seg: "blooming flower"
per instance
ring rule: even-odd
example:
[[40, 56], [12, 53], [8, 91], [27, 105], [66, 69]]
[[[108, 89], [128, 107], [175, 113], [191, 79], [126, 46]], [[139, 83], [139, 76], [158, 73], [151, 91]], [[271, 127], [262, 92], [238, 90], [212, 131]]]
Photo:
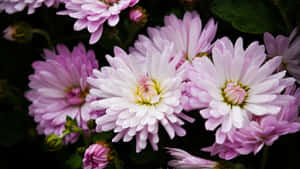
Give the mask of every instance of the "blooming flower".
[[212, 56], [213, 62], [205, 56], [194, 60], [193, 63], [194, 70], [188, 72], [188, 76], [191, 81], [191, 85], [197, 88], [207, 92], [206, 100], [203, 100], [202, 95], [191, 94], [206, 104], [206, 108], [200, 111], [203, 118], [208, 119], [205, 124], [206, 130], [213, 130], [220, 126], [217, 130], [216, 135], [216, 142], [222, 144], [226, 137], [227, 133], [236, 128], [240, 129], [247, 125], [251, 121], [254, 116], [262, 116], [270, 114], [278, 114], [281, 109], [280, 105], [287, 103], [290, 98], [280, 94], [284, 89], [294, 83], [294, 78], [283, 78], [285, 75], [285, 71], [274, 74], [272, 74], [281, 62], [281, 56], [275, 57], [264, 64], [265, 58], [264, 47], [255, 42], [251, 43], [245, 51], [243, 48], [243, 42], [241, 38], [237, 40], [234, 46], [228, 38], [223, 38], [216, 41], [215, 45], [212, 50]]
[[[206, 55], [210, 53], [212, 46], [212, 41], [215, 36], [217, 28], [217, 24], [215, 24], [213, 19], [210, 19], [202, 30], [202, 22], [199, 15], [195, 12], [186, 12], [182, 20], [177, 18], [174, 14], [165, 17], [164, 21], [165, 25], [163, 27], [156, 29], [152, 29], [154, 28], [148, 30], [149, 38], [142, 35], [140, 35], [138, 40], [135, 42], [134, 47], [136, 48], [132, 48], [131, 51], [136, 51], [141, 53], [145, 53], [145, 51], [142, 47], [146, 45], [140, 45], [147, 42], [146, 39], [149, 39], [156, 43], [156, 39], [162, 39], [167, 40], [174, 43], [174, 47], [175, 53], [179, 53], [184, 61], [191, 61], [198, 56]], [[159, 44], [155, 44], [159, 49], [163, 50], [163, 46], [159, 46]]]
[[4, 11], [9, 14], [11, 14], [22, 11], [27, 7], [28, 7], [28, 14], [31, 14], [35, 12], [35, 9], [40, 7], [44, 4], [48, 7], [54, 6], [57, 7], [61, 1], [62, 0], [1, 0], [0, 5], [0, 14], [3, 10]]
[[289, 37], [284, 37], [286, 36], [280, 35], [276, 36], [276, 38], [271, 35], [271, 34], [266, 32], [264, 35], [264, 40], [265, 44], [268, 54], [270, 57], [279, 56], [283, 56], [282, 60], [281, 69], [286, 69], [291, 75], [295, 77], [298, 83], [300, 83], [300, 54], [300, 47], [299, 49], [300, 43], [300, 36], [296, 37], [295, 36], [297, 32], [297, 29], [294, 29], [294, 30], [290, 35]]
[[217, 169], [219, 164], [217, 162], [204, 159], [199, 157], [193, 156], [190, 154], [180, 149], [174, 148], [167, 148], [169, 153], [176, 159], [174, 160], [169, 161], [168, 165], [175, 168], [176, 169], [198, 169]]
[[248, 125], [243, 128], [234, 130], [230, 133], [230, 137], [226, 139], [224, 143], [220, 144], [216, 143], [209, 147], [202, 149], [208, 151], [213, 155], [219, 154], [220, 158], [225, 158], [223, 159], [229, 160], [239, 155], [240, 154], [244, 155], [248, 154], [252, 152], [256, 154], [262, 149], [264, 145], [271, 145], [282, 135], [298, 132], [300, 129], [300, 118], [298, 115], [298, 107], [300, 104], [300, 89], [295, 90], [295, 86], [291, 86], [286, 89], [285, 94], [290, 94], [289, 98], [290, 97], [295, 96], [287, 104], [283, 105], [281, 111], [276, 115], [269, 115], [261, 117], [257, 117], [252, 120]]
[[102, 68], [101, 71], [96, 70], [92, 71], [94, 76], [88, 78], [88, 82], [92, 85], [91, 94], [102, 99], [92, 103], [93, 108], [96, 110], [106, 109], [106, 114], [96, 120], [97, 126], [96, 131], [105, 131], [114, 130], [117, 134], [112, 141], [117, 143], [122, 137], [124, 142], [128, 142], [136, 135], [136, 151], [139, 152], [146, 147], [148, 139], [154, 150], [158, 149], [157, 144], [159, 141], [158, 133], [159, 123], [165, 128], [171, 139], [176, 135], [181, 136], [185, 135], [185, 130], [181, 127], [184, 123], [180, 118], [190, 121], [194, 120], [182, 113], [182, 107], [179, 101], [181, 94], [181, 74], [176, 71], [176, 65], [181, 57], [176, 57], [171, 61], [169, 61], [171, 57], [169, 54], [173, 49], [173, 45], [169, 44], [162, 53], [156, 51], [150, 52], [142, 58], [140, 56], [128, 55], [122, 50], [116, 47], [114, 51], [116, 57], [106, 56], [106, 57], [111, 66]]
[[[217, 24], [215, 24], [213, 19], [210, 19], [202, 30], [202, 22], [199, 15], [195, 12], [186, 12], [182, 20], [177, 18], [174, 14], [165, 17], [165, 26], [158, 28], [149, 28], [148, 30], [149, 38], [143, 35], [139, 35], [138, 39], [135, 43], [133, 48], [130, 49], [130, 53], [137, 55], [145, 55], [148, 50], [152, 51], [154, 50], [158, 50], [162, 51], [164, 46], [165, 45], [160, 44], [164, 41], [169, 41], [175, 44], [174, 50], [172, 55], [180, 54], [182, 60], [178, 63], [177, 68], [185, 64], [186, 69], [192, 69], [191, 64], [190, 64], [195, 58], [208, 55], [211, 53], [212, 43], [216, 33], [217, 28]], [[183, 96], [181, 97], [181, 101], [184, 109], [188, 111], [194, 109], [203, 108], [203, 103], [198, 101], [198, 98], [193, 97], [188, 90], [190, 90], [190, 83], [188, 82], [183, 84], [185, 85], [183, 92]], [[198, 88], [196, 94], [200, 92], [204, 93]], [[183, 78], [188, 81], [185, 76]]]
[[80, 0], [82, 1], [74, 0], [67, 0], [64, 2], [67, 10], [59, 12], [57, 14], [64, 15], [68, 15], [73, 18], [77, 19], [74, 25], [74, 30], [79, 31], [85, 28], [87, 28], [91, 35], [89, 43], [92, 44], [96, 43], [100, 38], [102, 34], [103, 30], [103, 25], [106, 20], [109, 26], [116, 26], [119, 21], [119, 13], [126, 8], [134, 6], [140, 0]]
[[[104, 112], [95, 112], [90, 109], [90, 102], [92, 99], [87, 97], [90, 88], [86, 81], [87, 77], [91, 75], [93, 69], [99, 67], [93, 51], [86, 51], [82, 43], [80, 44], [74, 48], [73, 51], [69, 51], [64, 45], [57, 45], [57, 49], [58, 53], [48, 50], [44, 51], [46, 61], [37, 61], [32, 64], [35, 71], [32, 75], [29, 76], [30, 81], [29, 86], [32, 89], [25, 94], [25, 95], [32, 103], [29, 108], [29, 114], [34, 117], [34, 119], [38, 124], [38, 133], [47, 135], [52, 134], [61, 135], [63, 131], [67, 116], [77, 120], [78, 126], [86, 130], [87, 130], [86, 122], [90, 119], [94, 119]], [[65, 138], [65, 142], [75, 142], [78, 135], [73, 133]]]
[[102, 143], [97, 143], [89, 146], [86, 150], [84, 154], [83, 163], [83, 169], [103, 169], [108, 165], [109, 161], [109, 153], [110, 151], [108, 147], [107, 147]]

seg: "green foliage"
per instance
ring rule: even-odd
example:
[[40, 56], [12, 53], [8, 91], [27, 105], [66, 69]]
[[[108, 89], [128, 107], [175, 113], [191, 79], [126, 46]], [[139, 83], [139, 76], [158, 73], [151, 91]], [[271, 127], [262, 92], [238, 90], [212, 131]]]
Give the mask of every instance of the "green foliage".
[[72, 154], [66, 162], [66, 165], [71, 169], [79, 169], [81, 167], [82, 163], [82, 158], [79, 153], [76, 153]]
[[254, 34], [261, 34], [265, 32], [280, 32], [284, 29], [282, 20], [276, 9], [272, 8], [271, 4], [268, 4], [262, 0], [214, 0], [211, 9], [212, 13], [224, 20], [231, 23], [233, 27], [242, 32]]
[[299, 12], [300, 1], [298, 0], [272, 0], [273, 3], [276, 7], [280, 13], [285, 24], [288, 30], [287, 34], [288, 33], [292, 31], [293, 28], [292, 24], [293, 25], [297, 24], [299, 27], [300, 21], [300, 10]]

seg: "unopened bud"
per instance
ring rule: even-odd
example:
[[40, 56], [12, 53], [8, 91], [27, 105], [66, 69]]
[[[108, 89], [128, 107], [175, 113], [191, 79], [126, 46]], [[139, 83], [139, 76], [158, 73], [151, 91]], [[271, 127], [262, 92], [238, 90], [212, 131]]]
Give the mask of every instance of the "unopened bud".
[[62, 138], [61, 138], [58, 136], [54, 134], [51, 134], [47, 136], [45, 140], [45, 141], [47, 145], [49, 150], [52, 151], [56, 151], [62, 148], [63, 147], [63, 143]]
[[3, 32], [5, 40], [6, 39], [12, 41], [14, 41], [22, 43], [29, 41], [32, 39], [32, 28], [29, 24], [23, 23], [19, 23], [14, 25], [8, 26]]
[[134, 7], [136, 8], [132, 8], [129, 13], [129, 19], [133, 22], [139, 25], [144, 25], [147, 21], [147, 17], [146, 10], [144, 8], [140, 7]]
[[[97, 143], [89, 146], [86, 150], [84, 154], [83, 163], [83, 168], [104, 168], [109, 164], [110, 160], [110, 148], [101, 143]], [[100, 159], [102, 160], [97, 160]], [[116, 168], [118, 168], [117, 166]]]
[[65, 129], [70, 131], [71, 132], [77, 132], [77, 127], [78, 129], [77, 124], [77, 123], [76, 119], [72, 119], [68, 116], [67, 116], [65, 124]]
[[92, 130], [96, 128], [96, 123], [94, 119], [91, 119], [87, 121], [87, 125], [90, 130]]

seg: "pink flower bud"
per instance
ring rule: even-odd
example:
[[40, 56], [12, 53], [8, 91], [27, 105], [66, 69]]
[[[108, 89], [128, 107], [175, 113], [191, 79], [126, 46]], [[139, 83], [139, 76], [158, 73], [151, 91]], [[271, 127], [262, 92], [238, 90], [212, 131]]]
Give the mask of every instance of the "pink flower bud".
[[10, 41], [25, 42], [30, 41], [32, 38], [32, 30], [31, 26], [25, 23], [17, 23], [19, 24], [12, 25], [7, 27], [3, 32], [4, 35], [3, 36], [4, 38]]
[[147, 19], [146, 10], [141, 7], [135, 7], [137, 8], [132, 8], [129, 13], [129, 19], [137, 24], [141, 24], [141, 25], [146, 23], [147, 21]]
[[93, 144], [88, 147], [85, 152], [83, 162], [83, 169], [101, 169], [105, 168], [108, 164], [109, 162], [109, 153], [110, 149], [103, 143], [96, 143], [98, 144]]

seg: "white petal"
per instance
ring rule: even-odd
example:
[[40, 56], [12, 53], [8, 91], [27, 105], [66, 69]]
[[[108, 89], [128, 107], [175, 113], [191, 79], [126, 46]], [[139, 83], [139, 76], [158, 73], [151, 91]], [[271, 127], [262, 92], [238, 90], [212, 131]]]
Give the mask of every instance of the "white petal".
[[268, 114], [275, 114], [280, 113], [278, 112], [282, 109], [278, 106], [268, 105], [251, 104], [246, 104], [244, 108], [249, 111], [253, 114], [259, 116], [265, 115]]

